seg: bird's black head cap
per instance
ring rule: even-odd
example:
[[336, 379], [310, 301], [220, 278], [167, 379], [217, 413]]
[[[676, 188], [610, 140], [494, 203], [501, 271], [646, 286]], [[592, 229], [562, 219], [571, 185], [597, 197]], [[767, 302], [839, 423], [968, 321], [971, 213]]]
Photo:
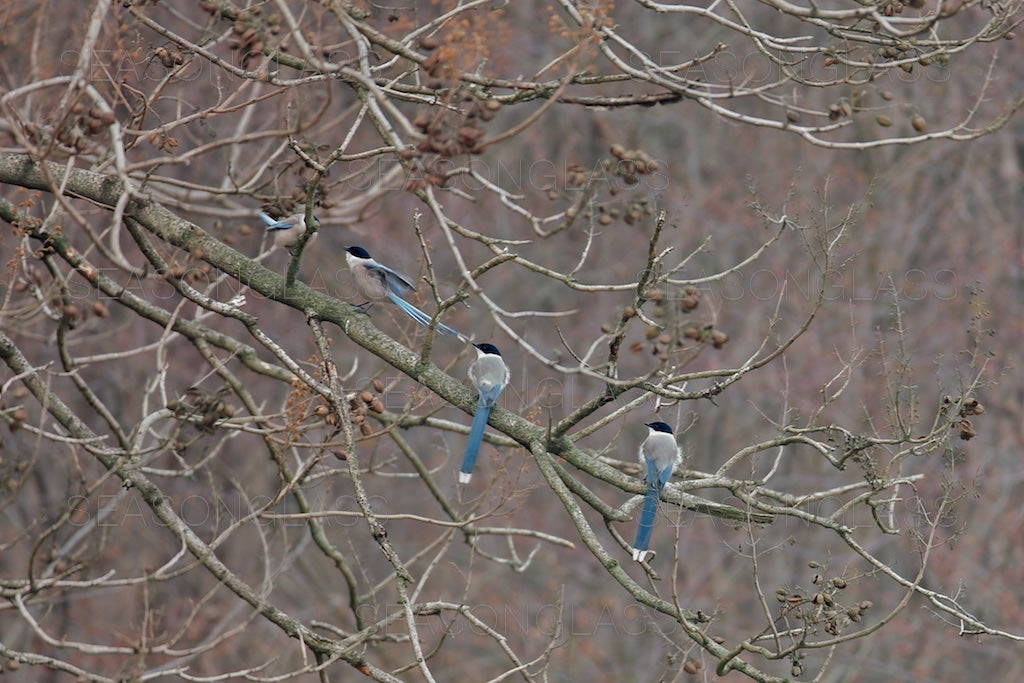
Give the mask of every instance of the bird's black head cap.
[[654, 421], [656, 422], [645, 423], [645, 426], [647, 426], [653, 430], [658, 432], [662, 432], [670, 434], [674, 434], [671, 426], [664, 422], [658, 421]]
[[481, 343], [479, 344], [474, 344], [475, 347], [481, 351], [486, 354], [501, 356], [499, 349], [495, 346], [489, 343]]
[[345, 250], [349, 253], [358, 258], [367, 259], [371, 258], [370, 254], [363, 248], [359, 246], [350, 246]]

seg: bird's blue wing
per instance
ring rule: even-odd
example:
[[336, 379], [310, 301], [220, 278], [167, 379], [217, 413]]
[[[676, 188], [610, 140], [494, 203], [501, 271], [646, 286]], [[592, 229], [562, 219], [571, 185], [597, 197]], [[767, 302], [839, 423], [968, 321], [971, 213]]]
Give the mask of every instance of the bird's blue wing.
[[390, 268], [375, 261], [366, 264], [367, 270], [381, 275], [389, 291], [401, 296], [413, 291], [415, 291], [415, 285], [406, 277]]
[[[671, 463], [666, 467], [658, 473], [658, 479], [660, 483], [659, 491], [664, 488], [673, 473], [674, 467], [674, 463]], [[647, 466], [650, 467], [650, 464]]]

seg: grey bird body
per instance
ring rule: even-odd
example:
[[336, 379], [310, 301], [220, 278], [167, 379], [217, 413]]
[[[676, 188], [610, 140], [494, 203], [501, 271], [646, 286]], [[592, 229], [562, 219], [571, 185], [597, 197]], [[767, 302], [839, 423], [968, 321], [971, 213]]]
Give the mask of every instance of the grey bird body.
[[354, 280], [357, 289], [360, 295], [373, 302], [381, 301], [387, 298], [392, 291], [400, 297], [415, 290], [415, 286], [404, 276], [389, 268], [385, 267], [371, 259], [362, 258], [346, 252], [346, 259]]
[[[401, 298], [406, 294], [415, 290], [415, 285], [406, 277], [374, 260], [364, 248], [356, 246], [351, 246], [346, 249], [346, 260], [353, 277], [358, 293], [367, 299], [361, 307], [367, 304], [387, 299], [423, 327], [429, 326], [432, 318]], [[462, 334], [442, 323], [438, 323], [436, 328], [438, 332], [464, 338]]]
[[[648, 458], [653, 462], [658, 472], [673, 468], [681, 462], [681, 453], [672, 433], [661, 432], [650, 429], [649, 435], [641, 445], [639, 453], [639, 461], [646, 466]], [[653, 473], [648, 470], [649, 478]]]
[[[292, 251], [306, 230], [305, 214], [299, 213], [277, 220], [260, 211], [259, 216], [273, 235], [274, 244], [275, 248], [282, 248]], [[315, 239], [318, 233], [314, 233], [310, 239]], [[313, 221], [319, 224], [319, 220], [314, 216]]]
[[477, 406], [459, 473], [459, 484], [465, 484], [470, 482], [491, 410], [510, 377], [508, 369], [497, 347], [489, 343], [474, 344], [477, 356], [469, 368], [468, 375], [479, 393]]
[[635, 561], [643, 562], [648, 556], [650, 539], [656, 518], [657, 509], [661, 494], [676, 465], [681, 463], [682, 455], [670, 426], [663, 422], [646, 423], [649, 428], [649, 433], [639, 450], [639, 460], [646, 468], [646, 478], [648, 486], [638, 526], [637, 535], [632, 554]]
[[501, 356], [482, 352], [477, 348], [477, 359], [469, 366], [468, 375], [480, 393], [488, 396], [494, 391], [495, 387], [504, 387], [509, 382], [509, 371]]

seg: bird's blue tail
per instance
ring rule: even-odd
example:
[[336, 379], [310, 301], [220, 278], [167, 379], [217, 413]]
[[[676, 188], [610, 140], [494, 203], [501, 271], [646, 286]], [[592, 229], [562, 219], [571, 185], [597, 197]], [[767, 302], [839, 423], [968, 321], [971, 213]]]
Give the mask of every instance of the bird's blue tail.
[[491, 408], [481, 395], [471, 428], [464, 456], [459, 474], [459, 483], [465, 484], [469, 482], [478, 456], [483, 436], [488, 420]]
[[[428, 327], [432, 318], [392, 292], [389, 292], [388, 296], [393, 303], [397, 306], [405, 313], [423, 327]], [[456, 336], [461, 338], [463, 335], [452, 328], [439, 322], [437, 328], [440, 333]]]
[[649, 483], [641, 513], [633, 553], [634, 560], [643, 562], [648, 552], [650, 540], [654, 526], [662, 487], [660, 480], [656, 479]]

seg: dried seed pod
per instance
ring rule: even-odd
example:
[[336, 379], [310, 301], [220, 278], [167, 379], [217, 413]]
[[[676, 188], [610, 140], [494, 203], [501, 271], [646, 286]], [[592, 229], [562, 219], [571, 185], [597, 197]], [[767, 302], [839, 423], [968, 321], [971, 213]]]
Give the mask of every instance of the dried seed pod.
[[420, 39], [419, 44], [420, 48], [424, 50], [431, 51], [437, 48], [440, 44], [437, 38], [433, 36], [427, 35]]
[[892, 125], [892, 119], [885, 115], [880, 115], [876, 117], [876, 122], [879, 126], [884, 127], [888, 127]]
[[366, 404], [371, 404], [375, 397], [371, 392], [367, 391], [360, 392], [360, 399]]
[[656, 326], [652, 325], [648, 326], [645, 332], [645, 336], [648, 340], [652, 340], [656, 338], [660, 333], [660, 328]]
[[359, 425], [361, 434], [365, 437], [370, 436], [373, 432], [373, 430], [369, 423], [365, 422]]
[[602, 333], [607, 334], [611, 333], [613, 329], [612, 325], [606, 322], [605, 321], [600, 328]]
[[684, 662], [683, 669], [687, 674], [695, 675], [699, 670], [696, 660], [688, 659]]
[[379, 414], [384, 412], [384, 407], [382, 402], [378, 398], [374, 398], [370, 405], [370, 409]]
[[841, 590], [847, 587], [847, 582], [841, 577], [835, 577], [832, 579], [832, 583], [835, 588]]
[[378, 378], [374, 378], [372, 383], [373, 387], [376, 392], [380, 393], [384, 391], [384, 383]]
[[636, 309], [632, 306], [627, 306], [623, 311], [623, 318], [630, 319], [636, 316]]
[[411, 123], [423, 132], [427, 129], [431, 121], [431, 116], [429, 111], [425, 110], [420, 110]]
[[970, 397], [965, 400], [961, 413], [963, 415], [979, 415], [984, 413], [985, 409], [976, 398]]
[[110, 314], [108, 309], [104, 303], [97, 301], [92, 304], [92, 310], [93, 314], [100, 318], [108, 318]]
[[977, 434], [970, 420], [968, 419], [964, 419], [959, 422], [960, 433], [959, 431], [959, 438], [966, 441], [976, 436]]
[[478, 142], [483, 133], [480, 129], [469, 126], [465, 126], [458, 130], [457, 135], [458, 141], [467, 147], [474, 147]]
[[820, 585], [824, 581], [824, 577], [819, 573], [815, 573], [812, 578], [812, 583], [815, 585]]
[[714, 348], [719, 349], [723, 348], [729, 339], [728, 335], [720, 330], [714, 329], [711, 334], [711, 341]]
[[324, 417], [330, 413], [330, 409], [324, 404], [319, 404], [314, 410], [315, 414], [320, 417]]
[[927, 128], [927, 123], [923, 116], [919, 115], [912, 116], [911, 123], [912, 127], [918, 132], [925, 132]]
[[819, 593], [815, 593], [812, 599], [813, 604], [818, 605], [822, 605], [825, 601], [825, 597], [823, 593], [817, 592]]

